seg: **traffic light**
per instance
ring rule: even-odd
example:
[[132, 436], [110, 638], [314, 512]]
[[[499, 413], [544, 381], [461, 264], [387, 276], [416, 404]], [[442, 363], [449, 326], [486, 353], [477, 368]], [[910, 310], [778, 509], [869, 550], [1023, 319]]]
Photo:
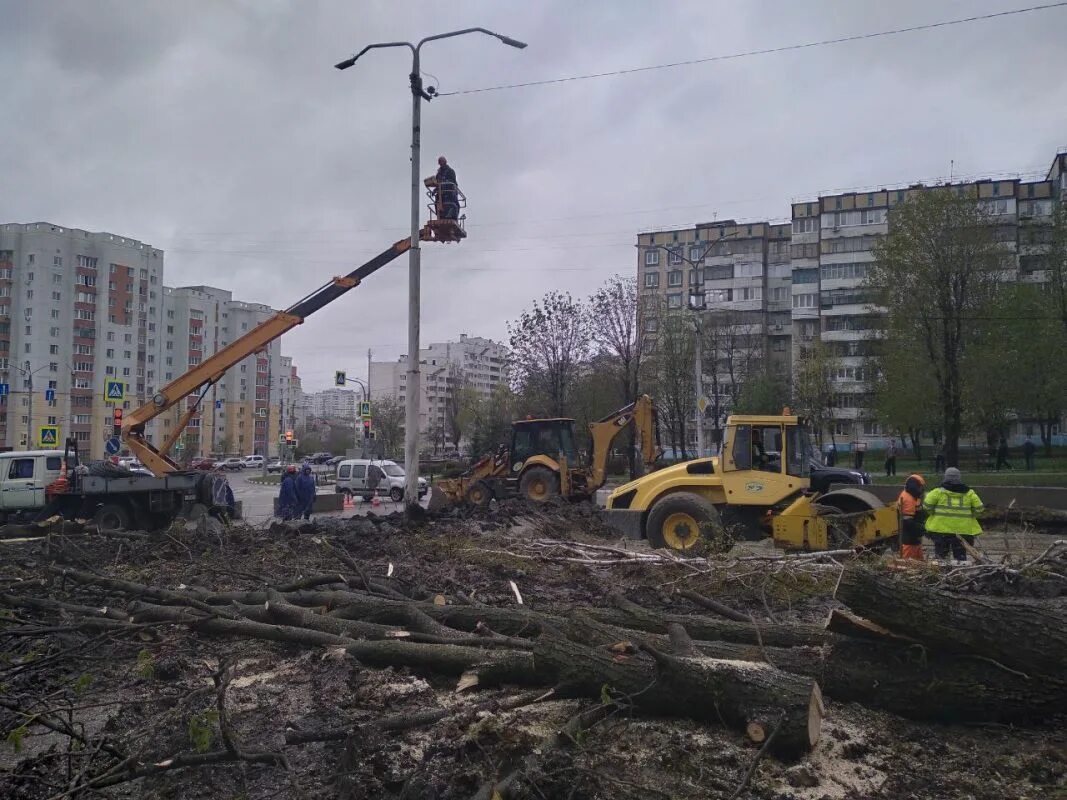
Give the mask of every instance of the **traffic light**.
[[372, 437], [371, 426], [371, 419], [368, 418], [363, 420], [364, 439], [368, 439]]
[[343, 387], [345, 385], [347, 377], [345, 371], [335, 371], [335, 385]]
[[113, 408], [113, 436], [117, 437], [120, 436], [121, 432], [123, 417], [123, 410], [119, 407]]
[[291, 430], [287, 430], [285, 433], [285, 442], [290, 445], [294, 439], [294, 432]]

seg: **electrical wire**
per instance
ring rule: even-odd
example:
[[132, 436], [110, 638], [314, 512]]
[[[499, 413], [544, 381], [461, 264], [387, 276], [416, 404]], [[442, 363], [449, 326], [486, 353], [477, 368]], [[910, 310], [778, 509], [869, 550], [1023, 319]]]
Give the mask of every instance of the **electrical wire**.
[[665, 69], [746, 58], [814, 48], [876, 38], [892, 36], [1041, 11], [1067, 7], [1067, 0], [1061, 2], [1051, 3], [955, 19], [815, 41], [674, 62], [556, 78], [475, 88], [439, 93], [439, 97], [463, 95], [558, 84], [633, 74]]

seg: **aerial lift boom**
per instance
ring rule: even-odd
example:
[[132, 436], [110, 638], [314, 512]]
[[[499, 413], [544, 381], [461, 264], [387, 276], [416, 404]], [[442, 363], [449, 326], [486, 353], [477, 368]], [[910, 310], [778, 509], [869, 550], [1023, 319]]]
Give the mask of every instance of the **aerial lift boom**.
[[[181, 470], [168, 454], [211, 387], [223, 378], [227, 370], [303, 322], [307, 317], [340, 297], [376, 271], [409, 250], [411, 243], [410, 237], [401, 240], [345, 276], [337, 277], [283, 311], [279, 311], [256, 327], [162, 388], [148, 402], [125, 417], [121, 431], [121, 438], [132, 453], [158, 478]], [[186, 397], [196, 394], [196, 399], [179, 420], [175, 430], [156, 448], [145, 436], [145, 423], [181, 403]], [[420, 240], [445, 241], [429, 224], [420, 233]]]

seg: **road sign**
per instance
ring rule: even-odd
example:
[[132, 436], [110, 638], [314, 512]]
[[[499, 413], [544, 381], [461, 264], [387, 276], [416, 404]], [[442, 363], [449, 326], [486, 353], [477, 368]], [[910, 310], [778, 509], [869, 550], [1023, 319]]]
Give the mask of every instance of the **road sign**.
[[344, 386], [347, 380], [347, 376], [345, 371], [335, 371], [335, 385], [340, 386]]
[[7, 383], [0, 383], [0, 396], [4, 396], [9, 395], [10, 391], [10, 385]]
[[125, 382], [118, 380], [106, 380], [105, 385], [105, 399], [108, 401], [116, 401], [121, 402], [125, 400]]
[[215, 408], [220, 410], [223, 406], [223, 401], [221, 400], [216, 400], [215, 403]]
[[59, 430], [58, 426], [40, 426], [39, 431], [39, 445], [42, 447], [56, 447], [58, 444], [58, 434]]
[[364, 401], [360, 403], [360, 417], [367, 418], [371, 416], [370, 403], [369, 401]]
[[697, 405], [699, 410], [701, 414], [705, 413], [710, 403], [707, 397], [701, 396], [698, 401]]
[[105, 449], [108, 455], [114, 455], [118, 453], [121, 448], [121, 444], [119, 438], [113, 437], [106, 442]]
[[54, 389], [50, 388], [45, 390], [45, 397], [46, 401], [51, 402], [55, 400], [56, 393]]

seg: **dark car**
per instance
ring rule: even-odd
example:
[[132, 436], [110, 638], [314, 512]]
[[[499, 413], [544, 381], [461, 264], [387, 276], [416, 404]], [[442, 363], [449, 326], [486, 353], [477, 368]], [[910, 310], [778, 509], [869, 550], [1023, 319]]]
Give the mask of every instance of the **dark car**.
[[190, 469], [208, 471], [215, 469], [217, 465], [216, 459], [206, 458], [195, 458], [190, 461], [189, 465]]
[[838, 467], [829, 467], [812, 463], [810, 477], [810, 489], [822, 493], [828, 491], [832, 484], [868, 485], [872, 483], [869, 473], [861, 471]]
[[326, 464], [329, 466], [336, 467], [340, 462], [344, 460], [345, 456], [335, 456], [327, 461]]
[[307, 460], [312, 464], [326, 464], [334, 456], [330, 453], [326, 452], [319, 452], [311, 455]]

